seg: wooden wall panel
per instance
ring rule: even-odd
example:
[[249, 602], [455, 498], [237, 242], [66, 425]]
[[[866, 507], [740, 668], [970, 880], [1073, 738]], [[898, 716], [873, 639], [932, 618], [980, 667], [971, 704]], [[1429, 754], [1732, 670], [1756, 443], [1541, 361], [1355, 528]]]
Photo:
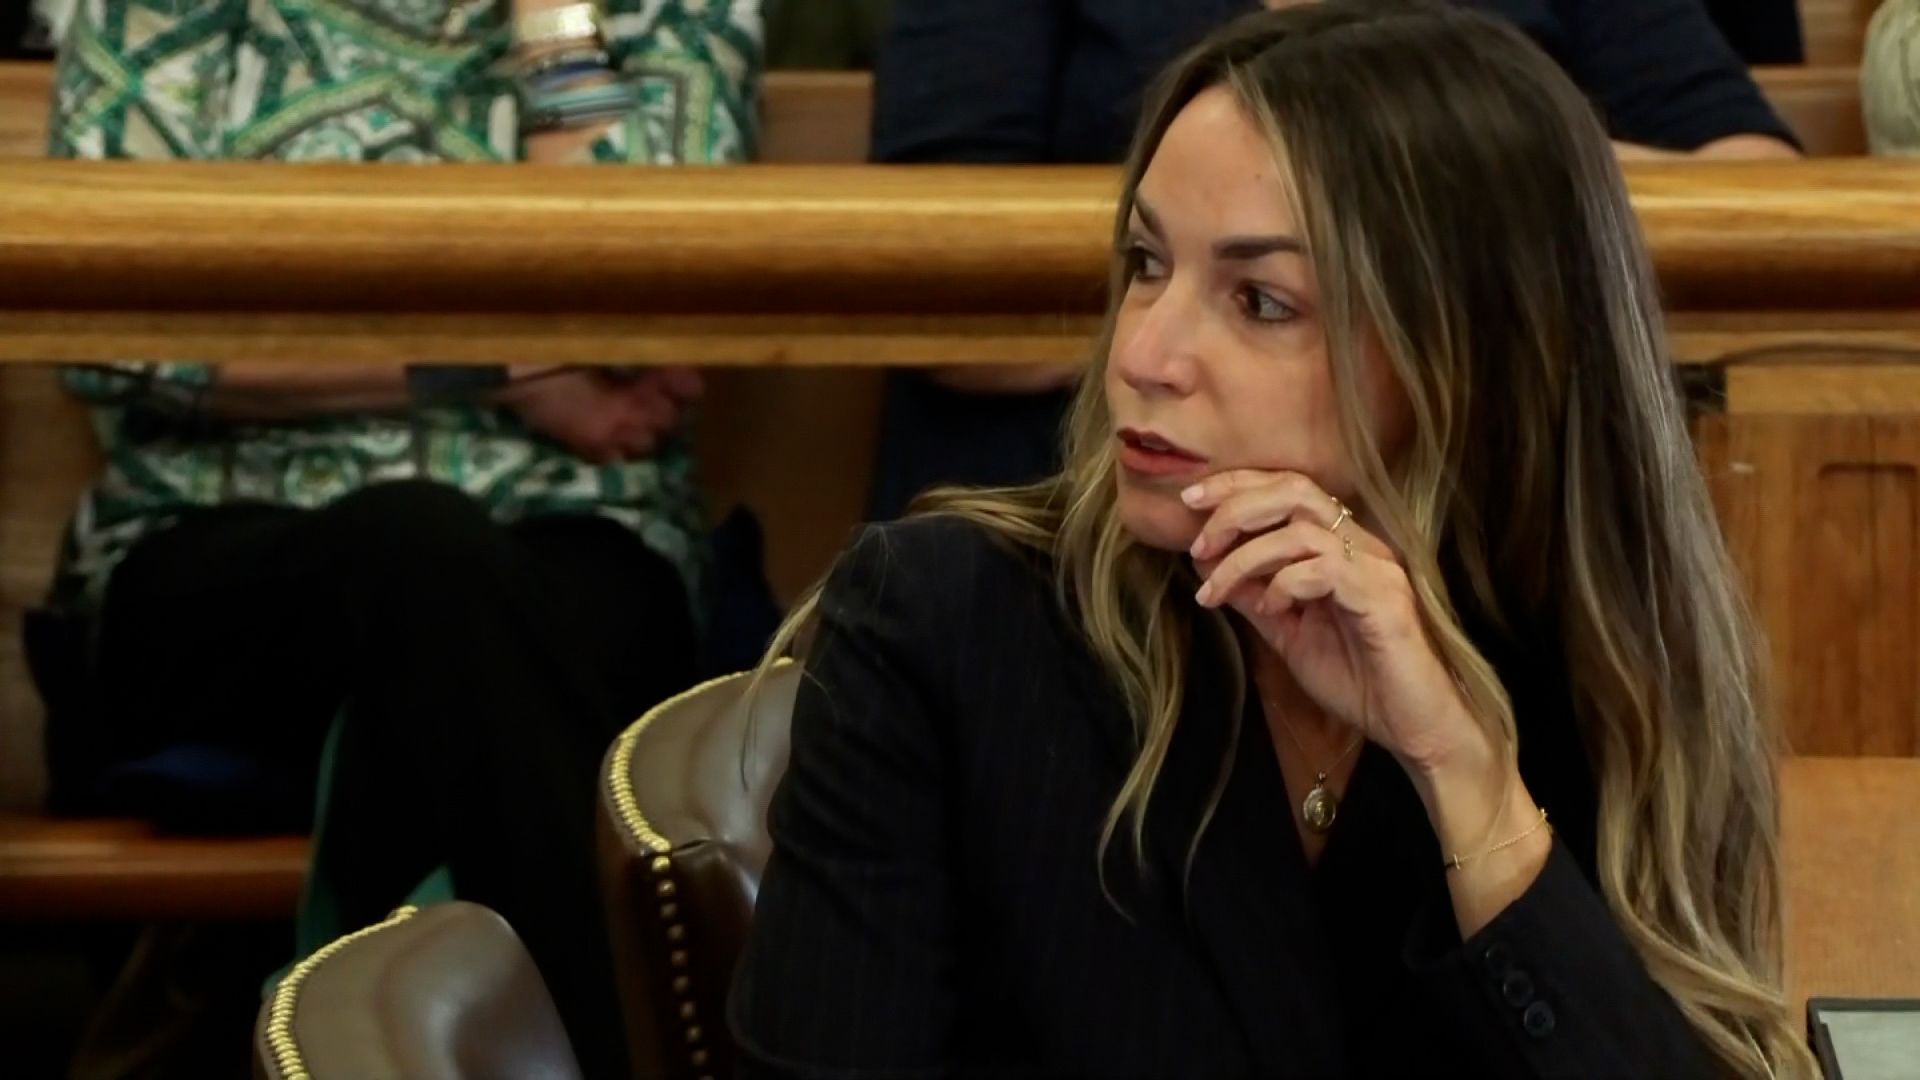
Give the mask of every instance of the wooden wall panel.
[[46, 154], [52, 72], [52, 64], [43, 62], [0, 62], [0, 157], [38, 157]]
[[1868, 148], [1862, 105], [1859, 68], [1854, 61], [1843, 65], [1821, 66], [1788, 65], [1754, 68], [1753, 75], [1772, 106], [1799, 137], [1807, 155], [1816, 157], [1865, 155]]
[[52, 368], [15, 366], [0, 370], [0, 811], [38, 807], [44, 796], [42, 744], [43, 713], [24, 661], [19, 633], [22, 615], [44, 597], [63, 528], [78, 494], [97, 467], [98, 457], [85, 409], [62, 392]]
[[1916, 663], [1920, 658], [1920, 581], [1915, 577], [1920, 545], [1920, 414], [1853, 416], [1731, 413], [1697, 422], [1700, 454], [1730, 546], [1771, 644], [1775, 700], [1794, 751], [1807, 754], [1908, 756], [1920, 754], [1920, 709], [1916, 709]]
[[1857, 65], [1862, 55], [1866, 26], [1882, 0], [1799, 0], [1800, 13], [1807, 65]]
[[762, 368], [709, 373], [709, 396], [700, 418], [696, 447], [707, 505], [715, 525], [734, 505], [752, 507], [766, 533], [768, 578], [781, 602], [789, 602], [824, 574], [834, 556], [850, 541], [853, 529], [864, 517], [876, 446], [883, 372], [872, 368], [831, 368], [802, 371]]

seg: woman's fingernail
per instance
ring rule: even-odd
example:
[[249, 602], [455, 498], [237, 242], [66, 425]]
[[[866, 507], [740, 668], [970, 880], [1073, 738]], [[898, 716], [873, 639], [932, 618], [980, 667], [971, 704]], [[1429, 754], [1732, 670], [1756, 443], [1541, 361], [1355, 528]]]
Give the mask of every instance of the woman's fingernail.
[[1204, 534], [1196, 538], [1190, 548], [1190, 554], [1195, 558], [1203, 558], [1207, 543], [1207, 539]]
[[1196, 484], [1184, 490], [1181, 494], [1182, 501], [1190, 506], [1197, 505], [1204, 495], [1204, 489], [1202, 485]]
[[1209, 603], [1211, 599], [1212, 583], [1209, 581], [1202, 583], [1195, 595], [1195, 601], [1203, 606]]

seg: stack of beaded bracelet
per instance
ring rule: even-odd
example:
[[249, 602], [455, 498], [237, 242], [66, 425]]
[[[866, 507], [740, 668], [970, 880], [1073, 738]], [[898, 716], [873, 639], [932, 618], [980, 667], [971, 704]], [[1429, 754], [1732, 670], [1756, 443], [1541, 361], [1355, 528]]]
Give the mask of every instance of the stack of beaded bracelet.
[[636, 100], [632, 87], [616, 77], [600, 31], [597, 9], [591, 4], [580, 3], [542, 13], [516, 27], [522, 43], [514, 63], [523, 135], [568, 129], [619, 118], [630, 112]]
[[565, 71], [536, 80], [524, 80], [520, 86], [522, 132], [532, 134], [567, 129], [617, 119], [631, 112], [636, 100], [632, 86], [623, 81], [609, 78], [611, 72], [603, 65], [580, 73]]

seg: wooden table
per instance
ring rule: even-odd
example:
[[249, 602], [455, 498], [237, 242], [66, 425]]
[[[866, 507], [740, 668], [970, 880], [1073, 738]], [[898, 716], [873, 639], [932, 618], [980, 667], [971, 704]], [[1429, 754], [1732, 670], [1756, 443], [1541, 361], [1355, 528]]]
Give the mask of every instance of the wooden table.
[[1788, 995], [1799, 1017], [1809, 996], [1888, 997], [1920, 998], [1920, 758], [1790, 758], [1784, 764], [1782, 775], [1782, 836], [1786, 873]]

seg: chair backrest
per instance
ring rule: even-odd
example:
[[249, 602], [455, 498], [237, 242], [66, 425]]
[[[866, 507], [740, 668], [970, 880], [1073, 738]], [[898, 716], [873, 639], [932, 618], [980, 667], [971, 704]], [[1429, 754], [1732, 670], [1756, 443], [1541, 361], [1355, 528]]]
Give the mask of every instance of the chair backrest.
[[605, 759], [599, 803], [601, 867], [632, 1062], [637, 1075], [688, 1080], [733, 1075], [735, 1059], [724, 1016], [727, 991], [748, 931], [758, 887], [771, 849], [765, 812], [787, 764], [791, 713], [802, 670], [792, 662], [780, 662], [753, 694], [751, 674], [736, 675], [706, 683], [651, 709], [616, 740]]
[[294, 966], [264, 1003], [254, 1033], [255, 1075], [263, 1080], [357, 1080], [368, 1077], [513, 1077], [531, 1080], [577, 1080], [582, 1075], [541, 976], [516, 935], [497, 914], [476, 904], [452, 902], [419, 909], [403, 908], [383, 922], [340, 938]]

